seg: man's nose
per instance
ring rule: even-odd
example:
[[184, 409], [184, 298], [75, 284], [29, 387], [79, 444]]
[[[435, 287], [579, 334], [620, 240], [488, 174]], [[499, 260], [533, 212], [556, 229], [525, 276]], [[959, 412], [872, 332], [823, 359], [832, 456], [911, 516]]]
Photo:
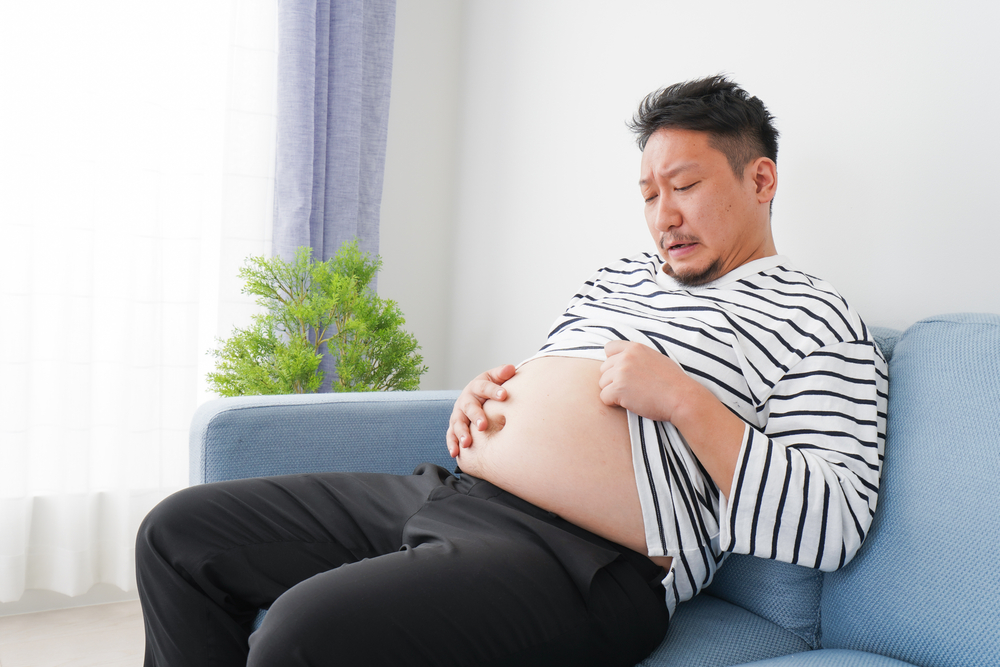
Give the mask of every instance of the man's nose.
[[664, 232], [681, 224], [682, 218], [678, 209], [668, 197], [660, 197], [657, 203], [656, 216], [654, 222], [655, 228], [659, 231]]

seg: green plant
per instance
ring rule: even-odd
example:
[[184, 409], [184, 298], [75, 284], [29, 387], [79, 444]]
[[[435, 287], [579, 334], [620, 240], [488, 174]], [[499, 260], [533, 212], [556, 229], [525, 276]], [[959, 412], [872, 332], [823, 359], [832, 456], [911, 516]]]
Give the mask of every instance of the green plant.
[[317, 392], [323, 381], [323, 373], [319, 368], [324, 343], [328, 353], [336, 356], [336, 378], [331, 384], [333, 391], [373, 391], [418, 389], [420, 375], [426, 371], [415, 337], [401, 329], [406, 322], [396, 303], [378, 296], [369, 286], [381, 265], [381, 258], [362, 254], [356, 240], [345, 242], [333, 258], [325, 262], [312, 261], [310, 247], [300, 247], [290, 263], [279, 258], [250, 257], [238, 275], [245, 280], [244, 293], [254, 295], [265, 312], [254, 316], [252, 325], [244, 329], [235, 328], [232, 336], [210, 353], [217, 359], [216, 370], [206, 376], [213, 391], [224, 396]]

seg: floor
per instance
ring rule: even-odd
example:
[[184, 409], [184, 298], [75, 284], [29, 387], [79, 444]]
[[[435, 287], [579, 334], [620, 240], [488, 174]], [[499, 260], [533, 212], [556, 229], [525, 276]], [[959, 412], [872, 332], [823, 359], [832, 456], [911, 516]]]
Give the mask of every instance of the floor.
[[91, 606], [0, 617], [0, 667], [140, 667], [143, 660], [144, 643], [141, 612], [138, 600]]

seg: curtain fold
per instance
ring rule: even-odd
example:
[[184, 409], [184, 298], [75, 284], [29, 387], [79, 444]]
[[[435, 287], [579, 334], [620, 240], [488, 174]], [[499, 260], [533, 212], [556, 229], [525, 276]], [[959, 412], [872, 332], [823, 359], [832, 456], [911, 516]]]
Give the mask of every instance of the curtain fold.
[[279, 0], [278, 121], [273, 254], [289, 259], [300, 246], [312, 246], [315, 258], [323, 261], [333, 256], [344, 241], [358, 237], [362, 251], [377, 254], [379, 243], [379, 214], [382, 192], [395, 22], [395, 0]]
[[[314, 259], [324, 261], [334, 256], [344, 241], [358, 238], [361, 251], [376, 255], [379, 249], [379, 218], [383, 181], [395, 24], [395, 0], [279, 0], [278, 113], [273, 254], [289, 260], [300, 246], [312, 247]], [[325, 353], [319, 366], [325, 377], [319, 391], [329, 391], [335, 374], [335, 359]]]

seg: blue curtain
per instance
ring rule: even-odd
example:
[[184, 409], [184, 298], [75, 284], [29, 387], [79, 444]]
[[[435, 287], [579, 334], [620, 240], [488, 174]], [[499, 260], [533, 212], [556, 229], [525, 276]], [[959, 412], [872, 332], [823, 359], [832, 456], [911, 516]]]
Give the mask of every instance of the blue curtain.
[[300, 245], [313, 247], [315, 259], [325, 260], [333, 256], [343, 241], [357, 237], [362, 250], [376, 255], [379, 248], [379, 214], [382, 190], [395, 23], [395, 0], [279, 0], [278, 113], [273, 254], [289, 259]]
[[[395, 23], [395, 0], [279, 0], [277, 147], [275, 177], [275, 207], [272, 248], [274, 255], [290, 260], [299, 246], [311, 246], [315, 260], [326, 260], [333, 257], [343, 242], [358, 237], [362, 251], [375, 255], [379, 249], [379, 217], [383, 180]], [[326, 354], [319, 367], [326, 374], [320, 391], [329, 391], [335, 374], [334, 358]]]

